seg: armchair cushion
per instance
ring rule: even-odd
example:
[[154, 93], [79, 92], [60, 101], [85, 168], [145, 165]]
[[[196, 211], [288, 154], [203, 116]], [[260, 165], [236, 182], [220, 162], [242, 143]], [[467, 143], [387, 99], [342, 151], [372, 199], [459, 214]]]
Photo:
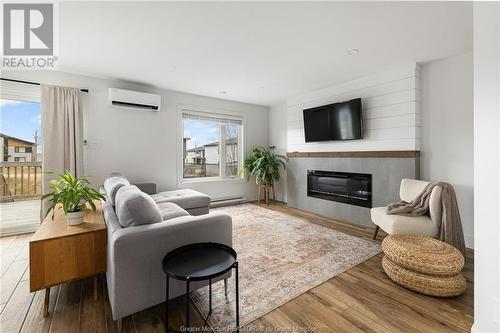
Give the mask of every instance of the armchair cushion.
[[430, 217], [435, 224], [439, 227], [441, 226], [442, 214], [442, 205], [441, 196], [443, 188], [440, 186], [436, 186], [432, 191], [430, 196], [429, 203], [429, 211]]
[[133, 185], [127, 185], [119, 188], [116, 195], [115, 202], [116, 215], [121, 226], [125, 228], [139, 225], [157, 223], [162, 221], [162, 213], [159, 207], [150, 196], [143, 192]]
[[[424, 189], [430, 182], [426, 181], [410, 179], [402, 179], [400, 187], [400, 197], [402, 201], [410, 202], [414, 200]], [[437, 186], [432, 190], [429, 202], [429, 213], [430, 217], [435, 224], [439, 226], [441, 222], [442, 207], [441, 200], [442, 186]]]
[[401, 200], [408, 202], [412, 202], [424, 189], [429, 183], [430, 182], [420, 180], [410, 179], [403, 179], [401, 180], [400, 189], [400, 196]]
[[437, 226], [431, 219], [430, 217], [426, 215], [414, 217], [399, 215], [387, 215], [387, 207], [377, 207], [371, 209], [371, 218], [374, 224], [378, 226], [387, 233], [391, 235], [400, 234], [415, 234], [424, 235], [432, 237], [436, 237], [438, 233]]

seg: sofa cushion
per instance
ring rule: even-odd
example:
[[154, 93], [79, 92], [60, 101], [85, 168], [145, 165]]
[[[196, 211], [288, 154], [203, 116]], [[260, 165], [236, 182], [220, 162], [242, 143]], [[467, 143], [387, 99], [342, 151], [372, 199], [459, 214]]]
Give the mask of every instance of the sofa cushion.
[[130, 185], [128, 179], [117, 173], [114, 173], [109, 176], [106, 179], [103, 186], [106, 192], [107, 200], [110, 204], [114, 206], [115, 204], [115, 198], [118, 190], [123, 186]]
[[418, 234], [432, 237], [436, 237], [438, 232], [437, 225], [432, 221], [430, 217], [426, 215], [414, 217], [399, 215], [387, 215], [387, 207], [377, 207], [371, 209], [371, 218], [373, 223], [378, 226], [387, 233], [391, 235], [404, 234]]
[[176, 204], [182, 208], [188, 210], [196, 208], [207, 207], [210, 205], [210, 197], [207, 195], [197, 191], [190, 189], [178, 189], [180, 190], [166, 191], [151, 195], [151, 196], [156, 203], [171, 202]]
[[169, 202], [162, 202], [164, 203], [159, 203], [158, 206], [161, 212], [163, 222], [164, 221], [169, 220], [178, 217], [185, 216], [189, 216], [190, 214], [186, 211], [177, 205], [173, 203]]
[[160, 209], [151, 197], [138, 189], [135, 185], [126, 185], [119, 188], [116, 194], [115, 207], [116, 214], [119, 222], [122, 227], [138, 226], [139, 225], [157, 223], [162, 221], [162, 214]]

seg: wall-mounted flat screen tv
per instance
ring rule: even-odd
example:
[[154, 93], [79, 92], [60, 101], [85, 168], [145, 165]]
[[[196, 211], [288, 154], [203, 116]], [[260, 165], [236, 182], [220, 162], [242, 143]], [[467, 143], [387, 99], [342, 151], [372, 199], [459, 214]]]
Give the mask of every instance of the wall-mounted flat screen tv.
[[306, 142], [330, 141], [345, 140], [355, 140], [363, 138], [363, 129], [362, 114], [361, 99], [359, 98], [344, 102], [331, 104], [303, 110], [305, 138]]

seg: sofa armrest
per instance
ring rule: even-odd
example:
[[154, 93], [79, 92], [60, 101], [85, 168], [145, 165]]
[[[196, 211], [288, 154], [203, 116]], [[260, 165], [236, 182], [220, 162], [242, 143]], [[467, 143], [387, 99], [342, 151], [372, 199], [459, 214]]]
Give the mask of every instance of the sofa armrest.
[[[117, 230], [108, 238], [107, 270], [108, 291], [114, 319], [118, 319], [146, 308], [165, 301], [165, 275], [162, 269], [162, 260], [166, 253], [184, 245], [201, 242], [215, 242], [232, 246], [232, 220], [230, 216], [220, 213], [211, 213], [206, 215], [194, 216], [184, 216], [153, 224], [130, 227]], [[185, 284], [174, 279], [170, 285], [170, 297], [172, 298], [182, 295], [185, 291]], [[193, 290], [207, 284], [207, 280], [193, 283]]]
[[149, 195], [158, 193], [157, 192], [157, 184], [153, 182], [143, 182], [139, 183], [134, 183], [133, 185], [137, 186], [141, 191]]

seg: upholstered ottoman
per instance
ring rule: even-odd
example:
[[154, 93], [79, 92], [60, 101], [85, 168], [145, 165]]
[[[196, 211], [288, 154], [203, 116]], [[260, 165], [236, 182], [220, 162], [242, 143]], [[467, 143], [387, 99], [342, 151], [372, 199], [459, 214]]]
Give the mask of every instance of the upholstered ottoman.
[[414, 235], [392, 235], [386, 237], [381, 244], [385, 255], [382, 261], [383, 268], [387, 275], [395, 282], [405, 287], [424, 294], [443, 297], [459, 295], [465, 291], [466, 285], [465, 279], [461, 273], [464, 263], [464, 258], [461, 253], [457, 249], [450, 245], [430, 237]]
[[185, 210], [191, 215], [201, 215], [209, 213], [209, 208], [211, 200], [209, 196], [200, 192], [190, 189], [177, 189], [179, 190], [166, 191], [151, 195], [154, 201], [158, 204], [169, 202], [173, 203]]

